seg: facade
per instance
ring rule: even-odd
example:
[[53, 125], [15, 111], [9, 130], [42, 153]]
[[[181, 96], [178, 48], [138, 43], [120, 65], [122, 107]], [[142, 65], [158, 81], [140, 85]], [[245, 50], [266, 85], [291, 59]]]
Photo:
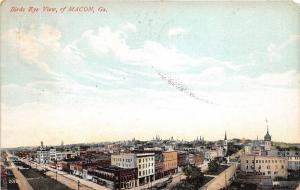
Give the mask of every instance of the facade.
[[50, 159], [50, 153], [48, 149], [43, 146], [43, 143], [41, 143], [41, 145], [37, 151], [36, 154], [37, 152], [36, 156], [37, 154], [36, 161], [39, 163], [48, 163]]
[[135, 168], [129, 169], [131, 168], [122, 168], [114, 166], [110, 166], [108, 167], [99, 167], [96, 169], [88, 171], [88, 175], [92, 177], [92, 181], [98, 184], [107, 186], [108, 187], [112, 189], [126, 189], [136, 187], [138, 184], [137, 179], [138, 181], [137, 174], [137, 169]]
[[215, 150], [206, 150], [204, 154], [205, 160], [207, 161], [211, 161], [215, 159], [217, 156], [218, 158], [218, 152], [215, 148]]
[[136, 154], [137, 161], [138, 171], [139, 184], [142, 184], [147, 183], [154, 180], [155, 178], [155, 154], [153, 153], [139, 153], [141, 154]]
[[117, 166], [123, 168], [128, 168], [132, 169], [133, 168], [137, 168], [138, 173], [138, 185], [141, 184], [147, 183], [154, 180], [155, 178], [155, 154], [153, 153], [121, 153], [123, 154], [112, 155], [111, 158], [111, 163], [113, 166]]
[[288, 162], [288, 169], [291, 170], [295, 170], [296, 172], [296, 170], [300, 171], [300, 155], [290, 155], [292, 156], [287, 156]]
[[177, 152], [177, 163], [178, 167], [184, 167], [188, 165], [189, 163], [189, 156], [187, 152], [183, 152], [184, 151], [180, 152]]
[[287, 173], [288, 165], [288, 159], [284, 157], [265, 156], [249, 155], [242, 155], [241, 158], [241, 171], [245, 172], [246, 173], [252, 173], [256, 175], [268, 176], [272, 178], [273, 179], [277, 177], [280, 177], [287, 178], [288, 172]]
[[190, 165], [194, 165], [200, 167], [200, 165], [202, 165], [204, 161], [204, 157], [203, 153], [197, 153], [195, 154], [189, 154], [189, 163]]
[[122, 154], [115, 154], [111, 156], [111, 165], [123, 168], [134, 168], [138, 167], [136, 165], [136, 155], [132, 153], [126, 153]]
[[176, 173], [177, 169], [177, 152], [175, 151], [167, 151], [162, 153], [163, 157], [163, 171], [164, 175], [172, 174]]
[[298, 150], [293, 150], [288, 149], [284, 150], [281, 150], [273, 151], [273, 154], [277, 154], [275, 155], [286, 157], [288, 160], [288, 169], [291, 170], [300, 170], [300, 151]]
[[161, 150], [160, 152], [156, 152], [155, 155], [155, 179], [159, 179], [163, 177], [164, 177], [163, 168], [163, 156]]

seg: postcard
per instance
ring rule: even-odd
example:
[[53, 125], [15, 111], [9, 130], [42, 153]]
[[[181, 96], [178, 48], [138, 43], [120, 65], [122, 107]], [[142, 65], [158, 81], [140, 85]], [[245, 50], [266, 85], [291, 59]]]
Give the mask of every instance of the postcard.
[[118, 189], [149, 190], [166, 189], [170, 190], [269, 189], [299, 189], [300, 179], [300, 9], [300, 3], [295, 1], [151, 1], [33, 0], [29, 1], [3, 0], [1, 7], [1, 189], [42, 190], [93, 190]]

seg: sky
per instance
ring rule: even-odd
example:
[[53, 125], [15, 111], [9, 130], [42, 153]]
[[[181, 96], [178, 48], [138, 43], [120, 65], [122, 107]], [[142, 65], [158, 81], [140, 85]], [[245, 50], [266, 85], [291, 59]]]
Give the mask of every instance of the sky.
[[[223, 139], [226, 130], [228, 138], [239, 138], [262, 139], [268, 127], [273, 141], [300, 143], [300, 62], [300, 6], [292, 2], [136, 2], [127, 3], [100, 1], [95, 2], [87, 1], [43, 1], [19, 1], [11, 0], [2, 3], [1, 11], [1, 147], [38, 146], [41, 140], [47, 145], [76, 143], [127, 140], [134, 138], [144, 140], [159, 135], [163, 138], [170, 138], [192, 140], [200, 136], [208, 140]], [[58, 10], [65, 6], [85, 6], [104, 7], [107, 12], [81, 12], [47, 13], [9, 12], [12, 6], [37, 7], [41, 10], [43, 6], [54, 7]]]

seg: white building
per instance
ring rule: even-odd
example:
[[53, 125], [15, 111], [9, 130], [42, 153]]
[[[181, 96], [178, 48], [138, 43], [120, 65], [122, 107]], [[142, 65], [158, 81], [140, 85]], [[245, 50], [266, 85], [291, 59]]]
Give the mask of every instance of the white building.
[[58, 149], [53, 148], [52, 147], [49, 151], [50, 160], [52, 161], [57, 160], [55, 161], [60, 161], [66, 158], [66, 157], [65, 153], [57, 150]]
[[153, 153], [122, 153], [120, 154], [111, 156], [111, 165], [116, 166], [123, 168], [137, 168], [138, 170], [138, 185], [141, 184], [147, 183], [154, 180], [155, 178], [155, 154]]
[[205, 150], [204, 155], [205, 160], [207, 161], [211, 161], [215, 159], [217, 156], [218, 158], [218, 150], [216, 149], [214, 150]]
[[41, 142], [41, 146], [38, 148], [37, 153], [36, 162], [41, 163], [48, 163], [50, 159], [50, 154], [48, 149], [44, 147], [43, 142]]
[[300, 171], [300, 156], [299, 154], [295, 155], [296, 154], [287, 156], [288, 162], [288, 169], [291, 170], [296, 170]]
[[285, 149], [287, 150], [282, 150], [278, 151], [280, 150], [274, 151], [275, 154], [277, 151], [277, 155], [285, 157], [288, 159], [288, 169], [291, 170], [299, 170], [300, 172], [300, 151], [298, 150], [293, 150]]

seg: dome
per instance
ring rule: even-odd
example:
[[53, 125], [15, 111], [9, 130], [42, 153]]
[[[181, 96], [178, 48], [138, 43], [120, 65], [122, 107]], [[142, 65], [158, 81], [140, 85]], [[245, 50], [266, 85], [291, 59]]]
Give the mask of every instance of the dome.
[[266, 132], [268, 133], [264, 136], [264, 140], [267, 141], [271, 141], [271, 134], [270, 136], [269, 131]]

